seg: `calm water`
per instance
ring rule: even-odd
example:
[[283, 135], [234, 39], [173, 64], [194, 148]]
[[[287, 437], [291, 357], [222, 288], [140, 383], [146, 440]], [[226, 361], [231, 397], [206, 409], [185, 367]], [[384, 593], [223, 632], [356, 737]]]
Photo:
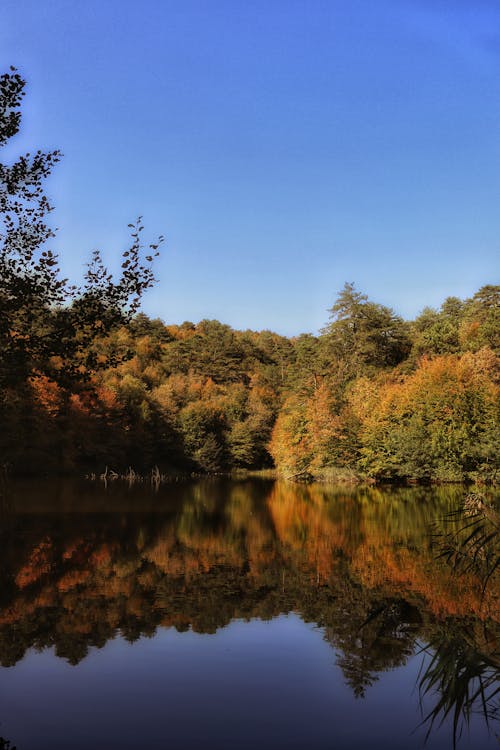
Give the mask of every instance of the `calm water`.
[[453, 713], [457, 713], [458, 748], [499, 748], [493, 703], [474, 702], [469, 722], [464, 719], [461, 695], [473, 695], [479, 679], [490, 686], [498, 664], [498, 590], [491, 581], [483, 597], [477, 579], [455, 575], [437, 558], [430, 528], [465, 497], [463, 489], [352, 490], [264, 482], [208, 480], [152, 490], [115, 484], [108, 488], [88, 483], [28, 483], [11, 485], [1, 510], [0, 679], [0, 735], [21, 750], [247, 748], [280, 749], [415, 748], [434, 748], [453, 748]]

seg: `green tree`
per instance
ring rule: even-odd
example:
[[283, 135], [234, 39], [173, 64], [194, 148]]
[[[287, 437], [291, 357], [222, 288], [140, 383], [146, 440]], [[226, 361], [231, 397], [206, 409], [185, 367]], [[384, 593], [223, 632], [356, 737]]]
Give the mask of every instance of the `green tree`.
[[466, 303], [463, 321], [459, 333], [460, 339], [463, 349], [467, 350], [476, 351], [484, 347], [488, 347], [498, 354], [500, 353], [500, 285], [486, 285], [479, 289], [470, 301]]
[[393, 367], [398, 364], [408, 355], [410, 348], [410, 341], [406, 325], [403, 320], [388, 307], [369, 301], [367, 296], [357, 291], [353, 283], [346, 283], [338, 296], [337, 300], [330, 310], [331, 321], [323, 331], [327, 351], [332, 359], [340, 360], [348, 366], [347, 375], [351, 376], [359, 374], [368, 368], [384, 368]]
[[460, 351], [459, 330], [463, 315], [464, 303], [456, 297], [448, 297], [438, 311], [428, 307], [424, 309], [411, 326], [413, 334], [413, 354], [417, 356], [424, 354], [430, 354], [439, 355], [456, 353]]
[[225, 468], [225, 450], [224, 439], [225, 423], [223, 415], [220, 411], [209, 404], [198, 401], [189, 404], [181, 410], [179, 417], [180, 428], [186, 455], [193, 463], [196, 468], [210, 472], [215, 472]]
[[192, 336], [174, 342], [166, 349], [163, 359], [163, 363], [167, 372], [173, 372], [180, 371], [185, 373], [192, 372], [212, 379], [217, 383], [237, 382], [244, 377], [244, 370], [243, 366], [244, 352], [238, 339], [230, 327], [215, 320], [203, 320], [196, 326]]

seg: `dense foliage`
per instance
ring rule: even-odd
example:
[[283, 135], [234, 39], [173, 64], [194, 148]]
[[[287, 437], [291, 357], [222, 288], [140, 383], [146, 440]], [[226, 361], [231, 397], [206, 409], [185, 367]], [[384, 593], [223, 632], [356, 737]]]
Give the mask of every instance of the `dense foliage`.
[[[440, 310], [426, 308], [414, 322], [405, 322], [391, 309], [372, 301], [347, 283], [330, 309], [331, 319], [319, 336], [306, 334], [290, 339], [271, 332], [236, 331], [215, 320], [171, 326], [138, 313], [141, 296], [154, 281], [151, 264], [159, 243], [142, 248], [140, 220], [132, 226], [132, 246], [123, 253], [121, 278], [114, 282], [97, 251], [92, 258], [82, 287], [74, 287], [60, 277], [56, 257], [47, 246], [53, 235], [47, 222], [51, 207], [42, 186], [61, 154], [40, 152], [19, 157], [12, 165], [0, 164], [0, 380], [0, 460], [16, 472], [76, 471], [133, 468], [208, 472], [273, 467], [286, 476], [366, 476], [378, 479], [461, 480], [480, 475], [493, 480], [499, 472], [498, 431], [499, 406], [500, 286], [484, 286], [470, 300], [446, 299]], [[0, 148], [18, 133], [24, 81], [14, 69], [0, 77]]]
[[332, 476], [364, 474], [378, 479], [461, 480], [475, 476], [496, 478], [499, 467], [499, 343], [500, 287], [486, 286], [465, 303], [452, 297], [445, 301], [439, 311], [427, 309], [412, 323], [405, 323], [390, 310], [370, 302], [350, 285], [346, 285], [333, 309], [336, 317], [317, 340], [312, 356], [316, 364], [314, 379], [304, 370], [302, 380], [287, 392], [274, 429], [270, 449], [278, 468], [290, 475]]
[[[473, 338], [465, 338], [457, 352], [422, 350], [423, 330], [420, 318], [412, 324], [402, 324], [407, 355], [396, 364], [374, 364], [377, 354], [361, 342], [356, 352], [370, 350], [370, 363], [332, 354], [331, 332], [289, 339], [270, 332], [236, 331], [216, 321], [167, 326], [140, 313], [129, 323], [91, 341], [92, 356], [102, 365], [86, 381], [69, 383], [41, 371], [32, 371], [29, 381], [30, 404], [27, 410], [25, 386], [11, 387], [4, 402], [4, 424], [8, 425], [4, 454], [17, 470], [103, 470], [106, 465], [121, 471], [129, 465], [144, 472], [157, 465], [163, 470], [218, 472], [237, 468], [254, 469], [274, 466], [286, 476], [369, 477], [385, 480], [404, 478], [451, 481], [477, 477], [495, 478], [499, 468], [498, 439], [499, 395], [498, 349], [492, 339], [479, 349], [476, 339], [485, 335], [479, 323]], [[469, 311], [476, 303], [476, 298], [465, 303], [462, 324], [470, 330], [476, 320]], [[432, 326], [441, 319], [442, 312], [434, 314]]]

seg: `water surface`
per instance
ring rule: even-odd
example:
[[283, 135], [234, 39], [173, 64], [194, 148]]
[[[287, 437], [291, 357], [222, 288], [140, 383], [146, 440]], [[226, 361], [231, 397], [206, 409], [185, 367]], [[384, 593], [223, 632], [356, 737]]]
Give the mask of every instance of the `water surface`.
[[[459, 748], [498, 748], [494, 705], [476, 705], [468, 723], [460, 709], [460, 685], [451, 677], [459, 675], [471, 695], [479, 678], [491, 680], [498, 665], [498, 592], [493, 581], [484, 594], [474, 576], [458, 576], [437, 558], [431, 527], [464, 499], [463, 488], [378, 490], [334, 488], [251, 481], [208, 480], [162, 487], [155, 493], [150, 487], [59, 482], [12, 484], [1, 511], [0, 678], [0, 734], [20, 750], [110, 748], [420, 748], [443, 748], [453, 748], [453, 713], [457, 710], [456, 736]], [[424, 697], [431, 680], [430, 669], [437, 679]], [[439, 727], [447, 706], [451, 711]]]

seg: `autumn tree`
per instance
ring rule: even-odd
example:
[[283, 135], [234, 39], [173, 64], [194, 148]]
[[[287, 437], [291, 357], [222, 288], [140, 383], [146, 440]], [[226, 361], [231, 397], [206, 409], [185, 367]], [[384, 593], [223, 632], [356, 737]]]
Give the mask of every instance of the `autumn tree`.
[[354, 400], [361, 405], [361, 467], [372, 476], [387, 479], [399, 477], [426, 480], [460, 481], [477, 475], [494, 479], [500, 467], [498, 444], [499, 375], [498, 362], [490, 350], [485, 349], [475, 354], [467, 353], [462, 356], [451, 355], [423, 360], [415, 372], [401, 379], [389, 379], [368, 391], [364, 382], [361, 397]]

